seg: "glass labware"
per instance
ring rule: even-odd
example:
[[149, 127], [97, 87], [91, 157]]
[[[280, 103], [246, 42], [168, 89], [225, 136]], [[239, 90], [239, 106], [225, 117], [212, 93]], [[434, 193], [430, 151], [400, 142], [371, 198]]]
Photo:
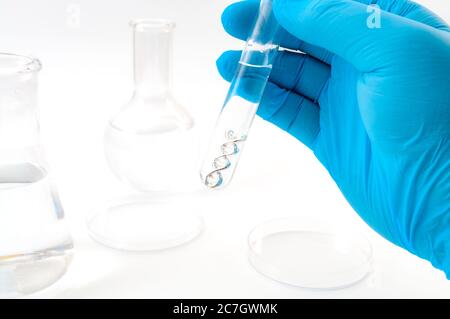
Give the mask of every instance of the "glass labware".
[[14, 297], [32, 293], [47, 287], [57, 281], [66, 271], [71, 261], [73, 244], [65, 223], [63, 209], [55, 187], [51, 181], [49, 169], [39, 137], [39, 123], [37, 105], [37, 96], [38, 74], [42, 66], [37, 59], [13, 54], [0, 53], [0, 297]]
[[256, 271], [272, 279], [282, 283], [303, 288], [322, 289], [332, 289], [348, 287], [366, 278], [373, 271], [373, 254], [371, 244], [365, 237], [354, 231], [345, 231], [321, 219], [309, 217], [292, 217], [268, 221], [258, 226], [250, 233], [248, 241], [249, 245], [249, 261]]
[[189, 178], [185, 175], [192, 174], [192, 168], [196, 165], [193, 161], [197, 159], [194, 155], [196, 151], [195, 142], [194, 122], [187, 110], [176, 101], [172, 94], [172, 64], [174, 23], [166, 20], [142, 20], [133, 20], [130, 24], [133, 30], [134, 44], [134, 76], [135, 90], [130, 102], [123, 107], [108, 123], [105, 133], [105, 146], [106, 158], [112, 171], [120, 180], [137, 190], [150, 192], [155, 191], [172, 191], [182, 189]]
[[272, 0], [261, 0], [259, 12], [253, 30], [248, 39], [240, 59], [239, 64], [214, 130], [212, 134], [210, 144], [200, 171], [200, 177], [205, 186], [211, 189], [221, 189], [230, 183], [235, 171], [252, 124], [265, 90], [272, 68], [272, 64], [279, 48], [274, 40], [280, 28], [272, 10]]
[[197, 213], [179, 202], [187, 203], [183, 194], [194, 189], [197, 181], [196, 171], [198, 156], [198, 141], [194, 128], [194, 122], [188, 111], [175, 100], [172, 93], [172, 71], [173, 37], [175, 25], [172, 21], [160, 19], [137, 19], [130, 23], [133, 32], [134, 54], [134, 93], [130, 101], [109, 121], [105, 131], [104, 145], [106, 158], [110, 168], [117, 178], [138, 193], [111, 201], [108, 206], [97, 209], [88, 217], [87, 224], [91, 237], [104, 245], [122, 250], [137, 251], [149, 251], [169, 248], [180, 245], [193, 239], [200, 233], [204, 223]]

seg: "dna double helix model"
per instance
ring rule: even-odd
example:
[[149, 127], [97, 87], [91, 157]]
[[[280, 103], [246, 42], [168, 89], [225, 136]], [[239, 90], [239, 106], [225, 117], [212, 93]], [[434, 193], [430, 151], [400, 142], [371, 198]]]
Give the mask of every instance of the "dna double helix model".
[[205, 179], [205, 185], [210, 188], [216, 188], [220, 186], [223, 182], [223, 174], [222, 174], [225, 170], [229, 169], [232, 163], [230, 158], [235, 155], [239, 153], [240, 149], [238, 144], [245, 141], [245, 138], [237, 138], [233, 131], [227, 131], [225, 135], [227, 139], [225, 143], [221, 145], [221, 155], [214, 159], [213, 164], [214, 170], [207, 175]]

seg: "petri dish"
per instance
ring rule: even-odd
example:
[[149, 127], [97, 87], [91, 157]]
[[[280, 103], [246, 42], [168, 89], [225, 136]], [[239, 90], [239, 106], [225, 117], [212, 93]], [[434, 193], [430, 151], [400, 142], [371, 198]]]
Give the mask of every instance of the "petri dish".
[[108, 247], [120, 250], [141, 252], [163, 250], [179, 246], [190, 242], [199, 236], [204, 228], [204, 223], [200, 213], [199, 202], [196, 197], [180, 194], [168, 194], [158, 193], [151, 195], [147, 194], [130, 196], [111, 202], [107, 205], [93, 211], [87, 218], [87, 228], [92, 239]]
[[259, 273], [279, 282], [298, 287], [316, 289], [333, 289], [347, 287], [357, 283], [367, 277], [372, 272], [372, 247], [369, 241], [360, 234], [342, 231], [331, 225], [317, 219], [301, 217], [293, 217], [269, 221], [257, 227], [250, 233], [248, 241], [249, 245], [249, 260], [251, 264]]

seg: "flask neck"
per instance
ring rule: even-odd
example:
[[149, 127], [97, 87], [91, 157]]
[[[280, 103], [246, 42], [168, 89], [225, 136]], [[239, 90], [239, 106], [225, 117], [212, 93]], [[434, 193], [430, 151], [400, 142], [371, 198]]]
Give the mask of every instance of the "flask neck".
[[38, 60], [19, 56], [0, 54], [0, 148], [22, 148], [35, 146], [39, 144], [39, 123], [37, 105], [37, 95], [38, 79], [37, 75], [40, 68], [40, 64]]
[[170, 94], [172, 77], [172, 61], [173, 31], [174, 27], [173, 23], [162, 20], [137, 20], [132, 23], [134, 38], [134, 69], [135, 93], [138, 97], [146, 99], [149, 98], [164, 98]]

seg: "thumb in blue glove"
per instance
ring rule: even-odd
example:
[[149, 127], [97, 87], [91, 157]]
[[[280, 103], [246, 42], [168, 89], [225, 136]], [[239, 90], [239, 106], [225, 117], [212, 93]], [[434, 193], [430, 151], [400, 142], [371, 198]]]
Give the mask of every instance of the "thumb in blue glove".
[[[263, 118], [290, 133], [310, 148], [329, 172], [350, 204], [371, 227], [390, 241], [427, 260], [450, 276], [450, 28], [445, 22], [424, 7], [407, 0], [274, 0], [274, 11], [278, 21], [284, 29], [276, 40], [281, 46], [298, 52], [284, 51], [278, 55], [258, 113]], [[251, 0], [230, 5], [223, 14], [223, 24], [228, 33], [240, 39], [246, 39], [259, 6], [259, 1]], [[217, 64], [224, 79], [231, 80], [241, 53], [229, 51], [223, 54]], [[376, 4], [381, 8], [378, 27], [371, 25], [369, 4]]]

